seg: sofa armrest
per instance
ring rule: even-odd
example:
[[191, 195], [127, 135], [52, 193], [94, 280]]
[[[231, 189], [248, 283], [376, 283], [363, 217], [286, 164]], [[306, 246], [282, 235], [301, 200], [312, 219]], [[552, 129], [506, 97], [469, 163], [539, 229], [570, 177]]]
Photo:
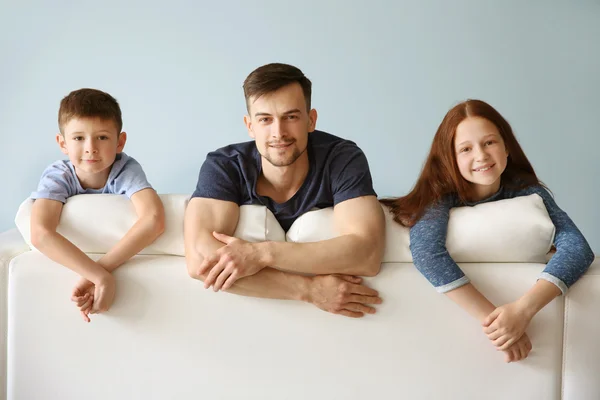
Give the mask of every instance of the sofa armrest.
[[11, 260], [18, 255], [30, 249], [16, 228], [8, 231], [0, 233], [0, 361], [0, 400], [6, 399], [7, 353], [7, 318], [8, 284], [8, 267]]

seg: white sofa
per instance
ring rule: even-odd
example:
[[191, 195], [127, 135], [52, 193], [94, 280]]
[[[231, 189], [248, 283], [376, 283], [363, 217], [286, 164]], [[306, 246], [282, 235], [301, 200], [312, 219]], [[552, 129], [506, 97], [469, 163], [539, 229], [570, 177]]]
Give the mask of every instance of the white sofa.
[[[19, 229], [0, 234], [0, 359], [0, 399], [18, 400], [39, 399], [368, 399], [531, 399], [600, 400], [600, 263], [597, 259], [586, 275], [565, 295], [554, 300], [534, 318], [528, 330], [534, 347], [528, 359], [507, 365], [482, 332], [480, 325], [443, 295], [436, 292], [411, 263], [407, 231], [388, 219], [384, 262], [380, 274], [366, 280], [384, 299], [376, 314], [354, 319], [328, 314], [307, 303], [250, 298], [203, 289], [202, 283], [188, 277], [183, 256], [182, 226], [187, 195], [161, 195], [167, 214], [167, 230], [156, 242], [116, 271], [117, 291], [116, 301], [108, 313], [93, 316], [90, 324], [84, 323], [69, 297], [77, 275], [48, 259], [29, 245], [29, 200], [23, 203], [15, 220]], [[543, 265], [554, 231], [540, 198], [535, 196], [452, 210], [447, 247], [476, 286], [496, 304], [514, 301], [533, 284]], [[96, 259], [120, 238], [136, 218], [130, 202], [120, 196], [84, 195], [71, 198], [63, 209], [59, 231]], [[272, 215], [262, 206], [243, 207], [236, 235], [251, 240], [315, 241], [335, 235], [331, 222], [331, 209], [306, 213], [285, 235]]]

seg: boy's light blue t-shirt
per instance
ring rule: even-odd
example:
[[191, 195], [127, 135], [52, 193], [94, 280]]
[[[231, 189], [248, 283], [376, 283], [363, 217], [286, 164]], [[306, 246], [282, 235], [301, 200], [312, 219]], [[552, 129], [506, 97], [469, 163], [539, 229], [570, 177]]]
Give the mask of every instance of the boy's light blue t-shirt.
[[31, 199], [49, 199], [59, 201], [65, 203], [69, 197], [80, 194], [119, 194], [126, 195], [129, 199], [134, 194], [139, 191], [146, 188], [152, 188], [146, 177], [141, 165], [133, 158], [128, 156], [124, 153], [119, 153], [112, 166], [106, 183], [104, 187], [100, 189], [82, 188], [72, 163], [68, 160], [56, 161], [46, 168], [42, 175], [37, 190], [31, 194]]

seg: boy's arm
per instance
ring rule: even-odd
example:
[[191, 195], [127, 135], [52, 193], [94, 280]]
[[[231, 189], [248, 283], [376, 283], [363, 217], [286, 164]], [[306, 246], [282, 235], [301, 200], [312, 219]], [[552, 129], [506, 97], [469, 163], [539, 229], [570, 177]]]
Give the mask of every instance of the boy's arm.
[[31, 214], [31, 242], [37, 249], [52, 260], [68, 268], [97, 285], [101, 286], [112, 280], [111, 274], [90, 258], [78, 248], [56, 231], [58, 225], [63, 205], [60, 201], [45, 199], [36, 199], [33, 204]]
[[213, 285], [217, 291], [224, 285], [226, 290], [236, 279], [253, 274], [268, 266], [292, 272], [319, 274], [328, 274], [337, 273], [341, 274], [373, 276], [379, 272], [385, 244], [385, 222], [382, 209], [375, 196], [363, 196], [341, 202], [334, 207], [335, 225], [341, 236], [328, 240], [306, 243], [278, 242], [250, 243], [219, 234], [213, 235], [228, 245], [207, 258], [200, 268], [200, 273], [208, 273], [205, 285]]
[[110, 272], [111, 272], [149, 245], [159, 236], [163, 233], [165, 225], [165, 218], [163, 204], [154, 189], [147, 188], [137, 192], [131, 196], [131, 200], [135, 208], [138, 219], [121, 240], [104, 255], [97, 262]]

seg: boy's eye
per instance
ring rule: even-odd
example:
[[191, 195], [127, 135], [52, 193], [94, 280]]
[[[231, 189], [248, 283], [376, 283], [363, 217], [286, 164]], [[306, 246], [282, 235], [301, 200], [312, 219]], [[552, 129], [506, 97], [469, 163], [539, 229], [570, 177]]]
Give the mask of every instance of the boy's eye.
[[107, 140], [109, 139], [108, 136], [103, 135], [98, 137], [100, 141], [101, 140]]
[[83, 137], [81, 136], [76, 136], [72, 138], [74, 139], [72, 140], [78, 141], [83, 140]]

